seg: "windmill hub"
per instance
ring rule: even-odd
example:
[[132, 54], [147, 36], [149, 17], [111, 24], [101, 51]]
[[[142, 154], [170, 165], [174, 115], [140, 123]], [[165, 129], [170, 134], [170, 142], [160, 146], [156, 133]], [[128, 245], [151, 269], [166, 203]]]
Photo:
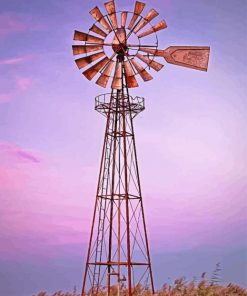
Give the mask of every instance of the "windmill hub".
[[112, 48], [115, 53], [119, 55], [125, 55], [127, 51], [127, 43], [126, 32], [125, 28], [118, 28], [114, 33], [114, 38], [112, 44]]

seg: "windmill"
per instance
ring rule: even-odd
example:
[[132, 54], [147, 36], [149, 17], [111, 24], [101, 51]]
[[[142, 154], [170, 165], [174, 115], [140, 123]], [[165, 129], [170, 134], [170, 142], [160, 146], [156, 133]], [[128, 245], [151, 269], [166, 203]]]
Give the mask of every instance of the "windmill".
[[210, 47], [180, 46], [171, 46], [163, 50], [158, 48], [158, 32], [166, 28], [166, 22], [162, 20], [155, 23], [153, 21], [159, 14], [154, 8], [143, 14], [145, 7], [144, 3], [136, 1], [133, 12], [125, 11], [116, 12], [114, 0], [104, 4], [107, 13], [102, 12], [97, 6], [89, 12], [95, 21], [87, 33], [75, 31], [74, 35], [75, 45], [72, 46], [76, 64], [88, 80], [94, 80], [96, 84], [104, 88], [111, 86], [111, 93], [97, 96], [95, 100], [95, 109], [106, 117], [106, 126], [92, 224], [82, 290], [82, 295], [96, 295], [100, 293], [111, 295], [115, 293], [113, 289], [117, 289], [118, 296], [124, 290], [127, 295], [138, 295], [140, 289], [150, 289], [154, 294], [154, 286], [144, 212], [137, 157], [133, 120], [137, 115], [145, 109], [144, 98], [130, 96], [129, 89], [140, 86], [138, 80], [148, 81], [153, 78], [150, 73], [151, 70], [160, 71], [164, 66], [159, 59], [163, 58], [167, 62], [173, 64], [203, 71], [207, 71]]

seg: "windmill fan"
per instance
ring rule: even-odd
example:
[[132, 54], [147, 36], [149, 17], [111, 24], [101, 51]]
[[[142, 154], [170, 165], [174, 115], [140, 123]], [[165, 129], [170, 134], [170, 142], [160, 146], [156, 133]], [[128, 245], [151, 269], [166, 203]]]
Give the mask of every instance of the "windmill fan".
[[[81, 55], [75, 61], [79, 69], [84, 69], [82, 73], [88, 80], [92, 80], [96, 76], [98, 76], [96, 82], [99, 86], [106, 87], [111, 77], [112, 79], [111, 87], [114, 89], [122, 89], [122, 79], [121, 62], [124, 66], [127, 88], [139, 87], [136, 77], [139, 75], [143, 81], [148, 81], [153, 78], [146, 68], [151, 68], [158, 72], [164, 67], [161, 62], [156, 61], [157, 58], [163, 57], [168, 63], [196, 69], [206, 71], [208, 66], [209, 51], [209, 47], [175, 46], [171, 46], [164, 50], [158, 49], [158, 43], [157, 32], [167, 28], [166, 22], [162, 20], [153, 25], [151, 22], [160, 14], [154, 9], [149, 10], [147, 14], [143, 16], [141, 15], [145, 7], [144, 3], [137, 1], [133, 12], [124, 11], [120, 12], [116, 12], [114, 1], [105, 3], [106, 15], [104, 15], [97, 6], [89, 12], [96, 21], [86, 34], [79, 31], [75, 31], [74, 36], [74, 40], [84, 44], [79, 44], [73, 45], [73, 54], [76, 56]], [[148, 37], [155, 35], [156, 41], [151, 44], [146, 44], [145, 40], [150, 41]], [[112, 53], [108, 57], [106, 51], [111, 49]], [[130, 40], [137, 40], [136, 44], [130, 43]]]
[[159, 71], [165, 66], [161, 63], [165, 60], [169, 63], [199, 70], [206, 71], [208, 66], [209, 52], [209, 47], [171, 46], [163, 50], [158, 48], [158, 33], [167, 27], [165, 20], [157, 21], [155, 20], [159, 14], [155, 9], [150, 9], [147, 13], [143, 13], [145, 7], [144, 3], [137, 1], [133, 12], [125, 11], [116, 12], [114, 1], [105, 3], [106, 14], [104, 15], [97, 6], [90, 11], [91, 16], [96, 20], [87, 33], [75, 31], [73, 39], [77, 42], [73, 47], [73, 53], [76, 58], [75, 63], [88, 80], [95, 80], [96, 84], [102, 87], [111, 86], [111, 93], [96, 97], [95, 109], [107, 118], [94, 211], [82, 288], [81, 296], [115, 295], [114, 286], [118, 290], [117, 295], [139, 295], [140, 287], [144, 288], [154, 295], [154, 286], [142, 196], [137, 158], [133, 119], [145, 109], [144, 98], [132, 98], [129, 94], [129, 88], [138, 87], [139, 80], [147, 81], [152, 80], [150, 70]]

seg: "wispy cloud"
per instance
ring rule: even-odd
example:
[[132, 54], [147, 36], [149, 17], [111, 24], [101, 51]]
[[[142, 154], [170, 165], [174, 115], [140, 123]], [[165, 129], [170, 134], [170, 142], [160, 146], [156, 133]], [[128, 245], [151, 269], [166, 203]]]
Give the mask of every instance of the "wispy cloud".
[[[1, 93], [1, 89], [0, 92], [0, 104], [6, 103], [10, 101], [17, 93], [28, 90], [32, 84], [33, 83], [33, 79], [29, 77], [20, 75], [18, 76], [15, 74], [11, 74], [11, 80], [13, 80], [9, 89]], [[16, 67], [14, 66], [19, 65], [23, 64], [29, 60], [34, 56], [32, 55], [24, 55], [22, 56], [18, 56], [9, 58], [1, 59], [0, 60], [0, 67]]]
[[29, 56], [19, 56], [21, 57], [16, 57], [4, 59], [0, 60], [0, 65], [16, 65], [21, 64], [28, 60], [29, 58]]
[[0, 37], [4, 37], [10, 34], [17, 32], [24, 32], [29, 30], [29, 26], [22, 21], [17, 17], [12, 15], [11, 15], [4, 14], [0, 15]]
[[31, 87], [33, 83], [33, 79], [31, 77], [21, 76], [16, 76], [16, 77], [12, 79], [14, 80], [10, 90], [8, 91], [10, 92], [5, 92], [1, 93], [0, 91], [0, 104], [8, 103], [13, 98], [21, 92], [25, 92], [26, 91]]
[[[87, 225], [89, 220], [81, 214], [82, 206], [77, 204], [77, 197], [82, 195], [77, 193], [81, 185], [81, 180], [76, 185], [74, 177], [69, 170], [58, 168], [49, 161], [49, 156], [44, 156], [42, 152], [34, 151], [7, 141], [0, 141], [0, 222], [1, 226], [0, 249], [0, 259], [16, 257], [30, 255], [30, 253], [35, 253], [41, 256], [55, 250], [57, 245], [74, 244], [83, 241], [81, 230], [81, 226], [82, 222]], [[16, 252], [17, 249], [22, 252]]]
[[31, 85], [33, 81], [30, 77], [17, 77], [16, 80], [18, 88], [22, 91], [24, 91], [28, 89]]
[[47, 30], [48, 26], [45, 24], [41, 24], [36, 21], [34, 24], [33, 20], [33, 16], [29, 14], [7, 13], [0, 13], [0, 39], [2, 39], [17, 33], [21, 34], [24, 33], [32, 31], [40, 31]]
[[12, 95], [10, 94], [4, 93], [0, 93], [0, 104], [7, 103], [8, 102], [12, 99]]
[[3, 163], [4, 163], [7, 159], [8, 163], [25, 162], [40, 163], [41, 161], [41, 157], [36, 153], [22, 148], [14, 144], [7, 142], [0, 142], [0, 159], [2, 159]]

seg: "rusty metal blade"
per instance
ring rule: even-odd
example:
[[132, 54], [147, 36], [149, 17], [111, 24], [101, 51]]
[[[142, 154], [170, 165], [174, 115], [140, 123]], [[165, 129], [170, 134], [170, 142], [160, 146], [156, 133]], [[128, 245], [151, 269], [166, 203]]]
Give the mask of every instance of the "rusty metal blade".
[[156, 56], [160, 57], [164, 57], [164, 50], [155, 49], [143, 47], [139, 47], [141, 48], [139, 50], [146, 53]]
[[127, 11], [123, 11], [121, 14], [121, 27], [124, 28], [125, 28], [127, 19], [127, 16], [128, 12]]
[[135, 73], [133, 69], [133, 65], [130, 64], [132, 63], [128, 60], [127, 59], [124, 63], [124, 67], [126, 76], [126, 79], [127, 87], [130, 88], [138, 87], [139, 86], [137, 81], [135, 77]]
[[114, 1], [109, 1], [104, 4], [110, 18], [113, 28], [116, 29], [118, 28], [118, 23], [116, 14], [115, 3]]
[[90, 56], [88, 56], [75, 60], [76, 63], [79, 69], [80, 69], [88, 65], [94, 61], [106, 55], [105, 54], [102, 50], [102, 52], [97, 53]]
[[137, 55], [136, 56], [142, 61], [152, 68], [156, 71], [159, 71], [165, 66], [147, 57], [142, 55], [143, 54], [137, 53]]
[[121, 89], [122, 87], [122, 64], [121, 62], [117, 62], [116, 64], [115, 71], [111, 87], [113, 88], [111, 89]]
[[92, 80], [95, 75], [97, 75], [102, 68], [110, 61], [108, 57], [103, 58], [101, 61], [100, 61], [82, 73], [88, 80]]
[[163, 29], [167, 28], [167, 25], [165, 21], [163, 20], [161, 21], [157, 24], [151, 28], [146, 31], [139, 34], [137, 36], [140, 38], [147, 36], [155, 32], [157, 32]]
[[89, 30], [105, 38], [107, 35], [107, 33], [106, 33], [97, 26], [94, 24]]
[[104, 43], [104, 39], [94, 36], [84, 33], [83, 32], [75, 31], [74, 34], [74, 40], [79, 41], [86, 41], [92, 43], [102, 44]]
[[160, 14], [156, 11], [157, 10], [151, 9], [148, 13], [140, 22], [136, 27], [134, 30], [135, 34], [136, 33], [144, 27], [156, 17]]
[[138, 73], [142, 78], [144, 81], [148, 81], [153, 79], [153, 77], [138, 63], [134, 58], [132, 59], [131, 60], [131, 61]]
[[109, 34], [112, 30], [109, 24], [106, 20], [98, 7], [96, 6], [95, 8], [90, 11], [90, 13], [94, 19], [100, 23], [106, 30]]
[[100, 86], [105, 88], [106, 87], [108, 82], [111, 75], [112, 70], [115, 63], [114, 61], [110, 60], [110, 61], [107, 65], [98, 79], [97, 78], [96, 84], [98, 84]]
[[144, 3], [137, 1], [136, 0], [135, 6], [134, 13], [130, 22], [128, 26], [128, 28], [130, 31], [133, 27], [136, 21], [142, 12], [145, 6], [145, 3]]
[[103, 50], [103, 45], [72, 45], [73, 53], [73, 55], [76, 55], [83, 54], [96, 51], [101, 50]]
[[171, 46], [164, 50], [164, 52], [163, 56], [167, 62], [173, 64], [190, 68], [197, 69], [195, 70], [207, 71], [208, 67], [209, 58], [210, 52], [210, 47], [190, 46]]

